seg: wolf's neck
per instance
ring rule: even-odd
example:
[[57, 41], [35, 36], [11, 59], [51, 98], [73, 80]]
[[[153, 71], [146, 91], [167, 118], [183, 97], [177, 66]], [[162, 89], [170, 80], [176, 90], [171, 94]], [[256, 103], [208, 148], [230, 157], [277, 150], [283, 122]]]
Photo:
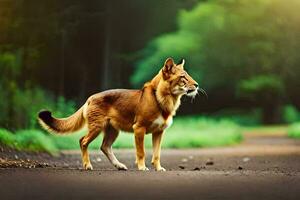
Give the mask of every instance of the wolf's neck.
[[175, 96], [171, 94], [169, 90], [164, 90], [164, 88], [161, 88], [160, 85], [159, 85], [156, 90], [155, 95], [159, 105], [163, 112], [163, 115], [167, 115], [166, 116], [170, 115], [174, 116], [175, 115], [177, 110], [180, 105], [181, 101], [180, 102], [181, 96]]
[[169, 88], [169, 86], [164, 85], [161, 81], [162, 76], [160, 71], [151, 81], [150, 83], [155, 92], [155, 96], [160, 107], [163, 112], [163, 115], [170, 116], [168, 115], [172, 115], [172, 116], [176, 114], [176, 111], [180, 105], [181, 94], [180, 96], [174, 96], [171, 92]]
[[161, 107], [162, 111], [167, 115], [171, 115], [173, 116], [175, 115], [177, 110], [180, 105], [181, 101], [180, 100], [181, 97], [177, 96], [175, 97], [171, 95], [167, 94], [168, 95], [161, 93], [158, 89], [156, 92], [156, 97], [160, 107]]

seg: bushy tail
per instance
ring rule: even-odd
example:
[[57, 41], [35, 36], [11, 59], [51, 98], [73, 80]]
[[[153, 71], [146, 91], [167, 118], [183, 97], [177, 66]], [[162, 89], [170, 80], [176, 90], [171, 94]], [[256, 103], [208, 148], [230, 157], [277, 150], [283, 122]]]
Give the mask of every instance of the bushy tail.
[[85, 120], [83, 114], [83, 108], [82, 106], [79, 110], [72, 115], [66, 118], [62, 118], [60, 119], [52, 117], [52, 115], [50, 111], [46, 110], [39, 112], [38, 116], [38, 120], [42, 127], [48, 131], [52, 133], [65, 134], [74, 132], [82, 128], [85, 123]]

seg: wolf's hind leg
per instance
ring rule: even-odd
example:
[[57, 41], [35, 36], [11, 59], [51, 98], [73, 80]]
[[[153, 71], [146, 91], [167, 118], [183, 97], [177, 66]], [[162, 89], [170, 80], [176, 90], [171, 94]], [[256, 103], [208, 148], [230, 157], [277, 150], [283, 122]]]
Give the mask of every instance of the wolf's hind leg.
[[112, 150], [112, 145], [118, 136], [119, 132], [119, 131], [115, 129], [111, 126], [109, 126], [105, 129], [104, 134], [103, 141], [101, 147], [102, 152], [106, 155], [110, 162], [119, 170], [127, 170], [128, 168], [123, 163], [119, 162], [117, 158], [115, 156]]
[[79, 141], [82, 154], [82, 158], [83, 168], [87, 170], [92, 170], [93, 168], [90, 161], [88, 151], [88, 147], [89, 143], [93, 141], [99, 134], [101, 130], [98, 128], [92, 128], [94, 129], [89, 129], [88, 134], [82, 137]]

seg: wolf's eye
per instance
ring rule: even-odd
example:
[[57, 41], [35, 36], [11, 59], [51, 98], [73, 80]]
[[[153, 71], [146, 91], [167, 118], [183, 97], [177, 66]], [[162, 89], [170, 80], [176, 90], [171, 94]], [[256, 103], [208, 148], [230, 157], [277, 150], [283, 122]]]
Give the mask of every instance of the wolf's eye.
[[183, 78], [181, 78], [179, 82], [179, 83], [180, 86], [184, 86], [186, 84], [186, 80]]
[[182, 79], [180, 80], [188, 81], [187, 77], [183, 75], [179, 77]]

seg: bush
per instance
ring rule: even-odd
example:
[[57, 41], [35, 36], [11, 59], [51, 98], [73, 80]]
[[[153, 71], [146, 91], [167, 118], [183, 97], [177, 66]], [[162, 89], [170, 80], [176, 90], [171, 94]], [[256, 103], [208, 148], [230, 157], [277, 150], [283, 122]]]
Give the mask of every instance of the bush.
[[[75, 103], [72, 101], [66, 101], [63, 97], [59, 97], [56, 99], [49, 93], [39, 88], [34, 88], [32, 89], [15, 89], [12, 98], [11, 102], [4, 101], [0, 102], [0, 109], [2, 114], [0, 114], [0, 126], [8, 128], [12, 130], [19, 129], [32, 129], [37, 128], [37, 113], [42, 109], [48, 109], [52, 111], [57, 117], [64, 117], [71, 114], [75, 112]], [[4, 91], [0, 96], [1, 98], [5, 98]]]
[[50, 138], [42, 132], [38, 130], [22, 130], [18, 131], [15, 133], [9, 132], [8, 130], [4, 129], [0, 129], [0, 143], [12, 148], [14, 148], [18, 150], [24, 150], [38, 152], [46, 152], [54, 154], [57, 150], [56, 146]]
[[38, 130], [20, 130], [15, 133], [16, 135], [15, 140], [17, 149], [22, 150], [36, 151], [55, 152], [57, 149], [55, 145], [51, 139], [42, 132]]
[[[0, 101], [0, 127], [4, 127], [11, 130], [36, 128], [37, 122], [36, 118], [38, 111], [44, 108], [49, 109], [55, 113], [59, 118], [63, 113], [67, 115], [73, 113], [75, 104], [71, 101], [67, 101], [62, 97], [54, 98], [54, 96], [38, 87], [33, 87], [34, 83], [30, 80], [19, 81], [19, 79], [22, 72], [22, 67], [24, 67], [22, 61], [24, 49], [20, 49], [12, 51], [0, 48], [0, 99], [3, 101]], [[28, 60], [28, 55], [26, 57]]]
[[215, 120], [207, 118], [201, 117], [186, 117], [175, 120], [174, 125], [166, 132], [163, 147], [172, 148], [181, 148], [204, 147], [223, 146], [237, 144], [242, 140], [242, 136], [240, 128], [237, 124], [229, 120]]
[[288, 136], [292, 138], [295, 138], [300, 139], [300, 123], [297, 123], [290, 125], [288, 129]]
[[0, 132], [0, 143], [5, 145], [9, 147], [15, 147], [15, 138], [13, 134], [9, 131], [5, 129], [2, 129], [1, 127]]
[[292, 105], [288, 105], [284, 107], [283, 114], [283, 118], [284, 122], [289, 123], [294, 123], [300, 121], [300, 113], [295, 106]]
[[260, 75], [249, 78], [250, 79], [241, 80], [238, 85], [237, 90], [238, 96], [244, 96], [250, 98], [261, 100], [261, 98], [265, 98], [270, 96], [274, 97], [273, 96], [277, 97], [278, 95], [282, 94], [284, 90], [284, 86], [282, 80], [278, 76], [274, 75]]
[[257, 126], [262, 124], [261, 117], [261, 109], [257, 108], [255, 108], [250, 110], [234, 109], [225, 109], [211, 115], [214, 119], [222, 120], [226, 120], [234, 122], [239, 125], [244, 126]]

